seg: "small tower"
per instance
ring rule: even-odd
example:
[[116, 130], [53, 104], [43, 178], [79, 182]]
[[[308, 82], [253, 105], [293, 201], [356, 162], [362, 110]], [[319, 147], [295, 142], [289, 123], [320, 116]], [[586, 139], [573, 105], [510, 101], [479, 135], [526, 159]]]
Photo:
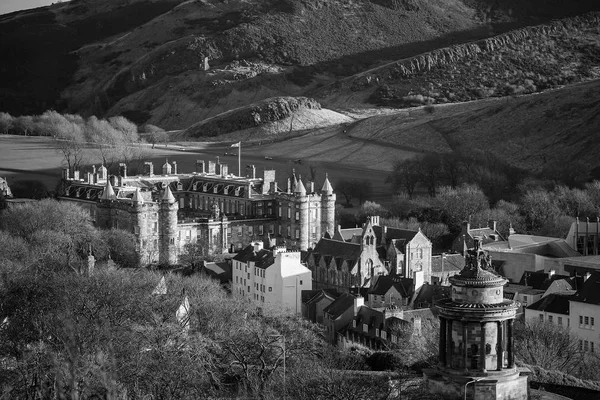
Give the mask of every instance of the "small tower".
[[327, 174], [321, 191], [321, 231], [323, 235], [327, 232], [331, 235], [333, 235], [335, 230], [335, 210], [336, 194], [334, 193]]
[[480, 248], [480, 241], [475, 239], [475, 249], [467, 250], [466, 263], [461, 273], [449, 278], [452, 288], [451, 298], [442, 300], [436, 303], [440, 320], [439, 365], [435, 370], [425, 370], [424, 374], [430, 391], [444, 394], [449, 398], [524, 400], [528, 399], [527, 369], [517, 369], [514, 362], [513, 323], [520, 303], [503, 298], [503, 287], [508, 281], [494, 272], [489, 255]]
[[309, 242], [309, 199], [307, 195], [305, 187], [302, 181], [302, 179], [298, 179], [294, 189], [294, 194], [296, 206], [299, 210], [299, 221], [298, 228], [300, 232], [299, 244], [300, 250], [307, 250]]
[[160, 201], [159, 220], [159, 262], [165, 264], [175, 264], [177, 261], [177, 218], [178, 204], [172, 193], [169, 185], [167, 184], [161, 199]]

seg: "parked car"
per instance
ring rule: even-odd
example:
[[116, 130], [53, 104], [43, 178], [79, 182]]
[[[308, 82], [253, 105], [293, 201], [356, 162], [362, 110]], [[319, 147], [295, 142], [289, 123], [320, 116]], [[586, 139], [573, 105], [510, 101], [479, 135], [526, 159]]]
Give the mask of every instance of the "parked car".
[[302, 164], [302, 160], [301, 159], [297, 159], [293, 161], [294, 163], [298, 164]]
[[187, 151], [185, 150], [187, 149], [182, 147], [177, 150], [179, 151]]
[[273, 157], [269, 156], [265, 156], [265, 158], [264, 156], [265, 160], [273, 160]]

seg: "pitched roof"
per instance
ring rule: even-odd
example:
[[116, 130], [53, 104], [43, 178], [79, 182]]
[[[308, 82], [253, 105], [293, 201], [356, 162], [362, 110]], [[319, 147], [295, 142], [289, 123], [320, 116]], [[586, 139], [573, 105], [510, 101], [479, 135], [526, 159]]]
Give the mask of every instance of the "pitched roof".
[[392, 276], [388, 275], [378, 277], [377, 281], [374, 287], [371, 288], [368, 293], [375, 295], [386, 295], [393, 286], [403, 297], [412, 297], [413, 279], [409, 278], [404, 278], [397, 276]]
[[344, 292], [332, 303], [323, 310], [324, 313], [330, 314], [332, 319], [336, 319], [337, 318], [350, 308], [354, 306], [354, 302], [355, 298], [354, 296], [348, 293]]
[[378, 225], [374, 225], [373, 229], [375, 233], [378, 244], [387, 246], [392, 239], [403, 239], [407, 242], [411, 241], [418, 233], [419, 231], [388, 227], [385, 235], [386, 237], [386, 243], [382, 243], [382, 236], [384, 228]]
[[[443, 254], [444, 259], [442, 264], [442, 255], [432, 256], [432, 273], [450, 272], [459, 271], [465, 266], [465, 259], [463, 255], [459, 254]], [[443, 269], [441, 268], [443, 263]]]
[[362, 250], [360, 244], [344, 242], [336, 240], [321, 238], [313, 250], [313, 254], [318, 254], [318, 255], [339, 257], [345, 260], [356, 261], [360, 256]]
[[582, 302], [598, 305], [600, 304], [600, 272], [596, 271], [593, 271], [586, 281], [585, 280], [578, 291], [572, 298], [573, 301]]
[[348, 228], [344, 229], [339, 229], [338, 231], [341, 235], [344, 241], [348, 242], [350, 241], [357, 236], [362, 236], [363, 228]]
[[569, 301], [573, 296], [569, 294], [557, 293], [553, 293], [547, 296], [546, 296], [532, 304], [527, 307], [528, 310], [534, 310], [560, 314], [569, 315]]
[[273, 264], [275, 259], [271, 250], [262, 249], [256, 253], [253, 245], [249, 245], [237, 253], [237, 255], [232, 259], [239, 261], [243, 263], [254, 262], [254, 266], [260, 268], [267, 268]]

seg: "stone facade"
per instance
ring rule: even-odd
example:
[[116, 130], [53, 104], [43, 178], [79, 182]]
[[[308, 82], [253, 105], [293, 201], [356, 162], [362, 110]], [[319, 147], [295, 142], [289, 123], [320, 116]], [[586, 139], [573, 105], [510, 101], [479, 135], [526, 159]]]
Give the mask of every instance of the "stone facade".
[[327, 177], [320, 193], [315, 192], [313, 182], [305, 183], [296, 176], [288, 180], [287, 191], [280, 190], [275, 180], [275, 171], [266, 169], [262, 178], [257, 178], [254, 167], [248, 168], [246, 177], [231, 175], [225, 163], [198, 160], [194, 173], [178, 173], [176, 162], [164, 162], [161, 175], [155, 174], [153, 164], [147, 161], [144, 166], [144, 174], [139, 176], [127, 176], [126, 166], [120, 166], [119, 175], [108, 175], [105, 167], [95, 168], [82, 180], [78, 170], [71, 176], [68, 170], [63, 171], [64, 192], [59, 198], [66, 201], [75, 201], [88, 209], [97, 226], [104, 228], [117, 228], [127, 230], [135, 234], [140, 252], [140, 261], [145, 264], [156, 262], [171, 264], [176, 262], [187, 243], [201, 242], [209, 253], [233, 252], [241, 249], [255, 240], [268, 240], [270, 244], [280, 243], [291, 249], [305, 250], [313, 246], [327, 230], [335, 226], [335, 206], [336, 196]]

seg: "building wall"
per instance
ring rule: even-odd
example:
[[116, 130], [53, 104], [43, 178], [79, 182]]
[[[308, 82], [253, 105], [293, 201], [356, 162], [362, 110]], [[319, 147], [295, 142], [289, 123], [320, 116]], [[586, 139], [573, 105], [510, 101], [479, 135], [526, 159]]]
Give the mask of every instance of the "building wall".
[[413, 278], [414, 272], [423, 271], [423, 278], [425, 282], [431, 282], [432, 258], [432, 246], [431, 242], [420, 230], [411, 241], [407, 244], [405, 253], [406, 278]]
[[526, 308], [525, 311], [525, 320], [529, 323], [533, 323], [539, 321], [546, 322], [550, 322], [557, 325], [565, 327], [570, 327], [570, 318], [568, 314], [562, 314], [546, 312], [547, 311], [534, 310]]
[[[569, 313], [570, 315], [570, 329], [580, 340], [588, 342], [588, 351], [591, 351], [591, 343], [594, 343], [594, 352], [600, 352], [600, 339], [598, 325], [600, 322], [600, 306], [591, 304], [573, 301], [570, 301]], [[583, 321], [580, 325], [580, 317], [581, 317]], [[588, 322], [586, 325], [586, 317]]]
[[384, 295], [379, 295], [369, 294], [369, 306], [373, 308], [377, 308], [388, 307], [392, 305], [399, 306], [397, 307], [401, 308], [407, 304], [407, 299], [404, 299], [400, 293], [396, 288], [392, 286]]

